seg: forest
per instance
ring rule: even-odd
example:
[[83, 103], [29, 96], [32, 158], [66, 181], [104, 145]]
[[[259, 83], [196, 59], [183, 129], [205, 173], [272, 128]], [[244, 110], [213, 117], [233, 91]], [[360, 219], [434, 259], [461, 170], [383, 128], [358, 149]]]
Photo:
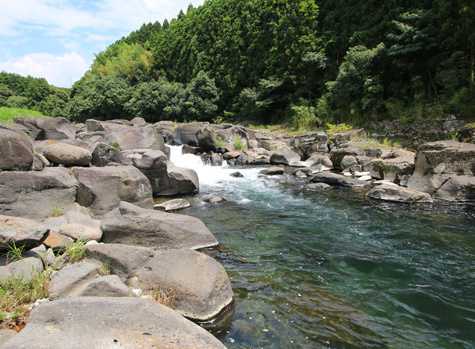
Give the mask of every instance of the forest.
[[[186, 121], [243, 122], [255, 124], [286, 123], [301, 129], [313, 129], [330, 122], [344, 122], [358, 124], [387, 119], [419, 120], [425, 118], [437, 118], [449, 114], [457, 114], [466, 119], [473, 119], [475, 112], [474, 68], [475, 44], [475, 7], [471, 0], [422, 0], [417, 2], [405, 0], [384, 1], [326, 0], [208, 0], [196, 9], [191, 5], [169, 21], [149, 23], [112, 44], [103, 52], [98, 53], [90, 69], [71, 89], [66, 103], [62, 90], [48, 87], [41, 81], [12, 87], [3, 73], [0, 79], [0, 105], [8, 93], [27, 98], [29, 107], [44, 108], [79, 122], [91, 117], [102, 119], [143, 117], [149, 122], [164, 120]], [[29, 84], [36, 85], [46, 98], [40, 102], [35, 98]]]

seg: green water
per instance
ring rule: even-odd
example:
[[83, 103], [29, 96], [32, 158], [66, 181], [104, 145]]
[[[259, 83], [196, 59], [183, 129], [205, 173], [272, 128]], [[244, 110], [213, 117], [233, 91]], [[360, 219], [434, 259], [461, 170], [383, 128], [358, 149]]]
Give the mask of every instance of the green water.
[[[303, 184], [292, 182], [278, 183], [275, 179], [260, 178], [254, 172], [246, 174], [247, 179], [227, 179], [201, 187], [201, 194], [193, 199], [193, 206], [183, 212], [202, 219], [220, 242], [219, 250], [207, 251], [221, 262], [229, 274], [236, 299], [234, 313], [228, 314], [233, 321], [215, 333], [228, 348], [257, 347], [294, 348], [469, 348], [475, 346], [475, 212], [474, 206], [438, 205], [412, 206], [372, 202], [364, 199], [364, 193], [350, 190], [335, 190], [323, 193], [302, 191]], [[200, 200], [211, 195], [221, 195], [229, 201], [223, 204], [202, 204]]]

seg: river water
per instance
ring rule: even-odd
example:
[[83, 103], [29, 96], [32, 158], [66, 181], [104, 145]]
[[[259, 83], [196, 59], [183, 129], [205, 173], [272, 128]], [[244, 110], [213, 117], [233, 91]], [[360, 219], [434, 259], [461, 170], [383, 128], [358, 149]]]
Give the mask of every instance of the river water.
[[[260, 177], [258, 168], [204, 167], [194, 155], [180, 156], [180, 148], [172, 148], [172, 161], [179, 166], [195, 168], [200, 178], [200, 194], [190, 199], [192, 207], [180, 212], [200, 218], [220, 241], [219, 249], [206, 251], [220, 262], [228, 272], [235, 296], [235, 311], [227, 313], [228, 323], [217, 325], [214, 332], [227, 348], [475, 348], [475, 207], [466, 205], [420, 205], [388, 204], [365, 200], [363, 192], [349, 189], [332, 190], [325, 192], [307, 192], [302, 189], [304, 183], [288, 175], [276, 177]], [[227, 202], [219, 204], [206, 204], [202, 200], [214, 195], [221, 195]], [[229, 174], [240, 171], [245, 178], [233, 178]]]

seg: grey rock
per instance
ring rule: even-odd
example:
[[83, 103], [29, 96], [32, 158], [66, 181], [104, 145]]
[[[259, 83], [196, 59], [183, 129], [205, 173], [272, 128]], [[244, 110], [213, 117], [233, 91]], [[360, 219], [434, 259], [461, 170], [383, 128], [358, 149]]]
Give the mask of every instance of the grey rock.
[[91, 161], [92, 157], [91, 153], [87, 150], [76, 146], [60, 143], [49, 145], [43, 148], [43, 155], [51, 162], [58, 164], [62, 164], [68, 166], [87, 166]]
[[198, 146], [200, 147], [202, 151], [206, 152], [210, 151], [215, 152], [217, 151], [216, 142], [216, 138], [215, 134], [209, 125], [204, 125], [201, 129], [196, 132], [196, 137], [198, 142]]
[[410, 155], [393, 158], [383, 159], [374, 159], [369, 162], [365, 167], [365, 169], [369, 170], [370, 174], [373, 178], [382, 179], [394, 182], [399, 183], [404, 180], [404, 178], [412, 175], [414, 171], [415, 167], [414, 162], [414, 154]]
[[290, 165], [295, 162], [299, 162], [301, 159], [300, 155], [299, 155], [293, 151], [287, 148], [281, 148], [277, 150], [271, 155], [270, 160], [271, 164], [277, 164]]
[[117, 275], [107, 275], [94, 280], [82, 289], [76, 296], [83, 297], [129, 297], [131, 293], [130, 289], [125, 285]]
[[83, 224], [75, 223], [70, 223], [60, 227], [59, 234], [70, 237], [75, 240], [80, 238], [84, 240], [91, 240], [100, 241], [102, 236], [102, 232], [100, 229], [87, 226]]
[[106, 132], [105, 143], [116, 142], [119, 144], [121, 150], [146, 149], [160, 150], [164, 152], [165, 148], [163, 138], [162, 136], [158, 134], [154, 127], [150, 125], [143, 126], [129, 127], [123, 125], [107, 133]]
[[91, 165], [99, 167], [104, 167], [110, 165], [131, 165], [130, 159], [125, 156], [121, 151], [107, 144], [99, 142], [94, 147], [92, 151], [92, 156]]
[[14, 337], [17, 333], [16, 331], [9, 329], [3, 329], [5, 330], [0, 330], [0, 347], [4, 347], [3, 346], [10, 338]]
[[430, 195], [426, 193], [398, 186], [392, 185], [382, 184], [371, 189], [366, 195], [368, 198], [386, 201], [400, 202], [409, 203], [432, 203], [432, 199]]
[[364, 187], [369, 185], [367, 182], [356, 179], [348, 178], [342, 175], [326, 172], [321, 172], [313, 176], [311, 180], [314, 183], [326, 183], [333, 186], [354, 187]]
[[155, 205], [154, 208], [157, 208], [162, 209], [166, 211], [174, 211], [190, 207], [192, 205], [185, 199], [172, 199], [174, 200], [169, 200], [160, 204]]
[[92, 119], [88, 119], [85, 123], [86, 124], [86, 128], [88, 132], [92, 132], [105, 131], [105, 129], [101, 121], [96, 120]]
[[349, 155], [345, 155], [347, 156], [344, 156], [340, 164], [340, 168], [343, 170], [345, 170], [350, 168], [353, 166], [358, 165], [358, 162], [355, 156]]
[[291, 144], [295, 151], [305, 160], [311, 157], [313, 154], [320, 153], [320, 154], [328, 152], [328, 135], [324, 132], [315, 131], [313, 132], [308, 132], [300, 134], [294, 137]]
[[65, 118], [61, 117], [50, 118], [40, 117], [17, 117], [12, 120], [18, 124], [25, 126], [28, 130], [29, 135], [31, 136], [33, 140], [53, 140], [74, 139], [78, 128]]
[[13, 216], [31, 218], [29, 219], [41, 220], [46, 218], [52, 214], [53, 207], [58, 206], [65, 211], [71, 210], [75, 209], [77, 183], [69, 174], [65, 168], [46, 168], [42, 171], [16, 172], [0, 172], [0, 213]]
[[98, 268], [95, 264], [86, 262], [81, 262], [79, 263], [69, 264], [62, 269], [55, 273], [51, 279], [49, 291], [49, 298], [52, 299], [68, 297], [78, 293], [86, 286], [96, 279], [100, 277], [100, 272]]
[[242, 173], [237, 171], [238, 172], [234, 172], [230, 174], [231, 177], [238, 178], [242, 178], [245, 176]]
[[132, 125], [136, 127], [139, 126], [144, 126], [148, 125], [145, 119], [141, 117], [136, 117], [131, 120], [130, 121]]
[[143, 291], [153, 291], [159, 284], [164, 290], [176, 292], [175, 310], [182, 315], [195, 320], [205, 321], [215, 317], [233, 301], [233, 294], [228, 276], [222, 265], [212, 258], [202, 253], [190, 250], [174, 250], [160, 253], [148, 261], [138, 276], [137, 283]]
[[306, 185], [303, 189], [307, 191], [312, 191], [321, 192], [332, 188], [332, 186], [328, 184], [324, 183], [313, 183]]
[[18, 279], [21, 278], [24, 282], [28, 282], [36, 277], [44, 270], [43, 263], [40, 257], [37, 253], [29, 252], [25, 252], [21, 254], [21, 259], [17, 260], [10, 256], [0, 256], [0, 284], [4, 284], [7, 279], [10, 278]]
[[448, 201], [471, 202], [475, 202], [475, 177], [471, 176], [455, 176], [446, 181], [434, 194], [434, 198]]
[[145, 208], [153, 208], [153, 204], [152, 189], [148, 180], [139, 170], [131, 166], [113, 166], [115, 167], [87, 168], [76, 167], [72, 169], [73, 173], [78, 180], [77, 201], [80, 205], [88, 208], [94, 217], [100, 217], [117, 208], [121, 200], [130, 202]]
[[10, 245], [15, 244], [16, 247], [28, 250], [41, 245], [48, 233], [48, 229], [39, 223], [28, 219], [10, 216], [0, 215], [0, 251], [7, 250]]
[[5, 171], [29, 171], [33, 164], [34, 158], [33, 143], [25, 135], [17, 132], [7, 126], [0, 126], [0, 170]]
[[86, 260], [102, 265], [107, 264], [111, 271], [111, 273], [119, 276], [124, 283], [129, 283], [130, 279], [137, 275], [138, 273], [149, 259], [156, 255], [155, 251], [149, 248], [136, 246], [132, 246], [120, 244], [98, 244], [94, 245], [86, 245]]
[[209, 124], [205, 123], [198, 122], [196, 123], [191, 123], [181, 124], [175, 129], [174, 136], [174, 140], [176, 144], [181, 145], [188, 145], [196, 147], [204, 147], [203, 151], [216, 151], [215, 136]]
[[333, 169], [333, 164], [328, 155], [318, 154], [314, 154], [304, 162], [303, 163], [304, 166], [318, 168], [319, 171], [327, 171]]
[[260, 171], [259, 173], [263, 175], [273, 176], [274, 175], [283, 175], [284, 173], [284, 169], [280, 167], [269, 167], [271, 168], [267, 168]]
[[205, 330], [165, 306], [152, 301], [138, 298], [118, 297], [75, 297], [42, 304], [32, 310], [27, 325], [19, 334], [8, 341], [4, 348], [8, 349], [21, 348], [42, 348], [55, 349], [70, 348], [74, 349], [85, 348], [111, 348], [115, 347], [134, 348], [225, 348], [218, 340]]
[[228, 201], [220, 196], [213, 196], [213, 197], [205, 199], [202, 201], [209, 203], [214, 204], [226, 202]]

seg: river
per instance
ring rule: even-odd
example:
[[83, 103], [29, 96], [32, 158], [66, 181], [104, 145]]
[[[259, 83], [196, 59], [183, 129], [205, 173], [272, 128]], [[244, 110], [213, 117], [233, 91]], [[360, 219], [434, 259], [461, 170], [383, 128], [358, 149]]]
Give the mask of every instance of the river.
[[[234, 311], [228, 314], [229, 322], [215, 327], [214, 332], [228, 348], [468, 348], [475, 348], [475, 207], [468, 205], [428, 204], [420, 205], [390, 204], [366, 200], [363, 192], [350, 189], [336, 189], [324, 192], [307, 192], [303, 190], [304, 183], [288, 175], [276, 177], [261, 177], [257, 167], [237, 168], [203, 166], [197, 157], [190, 155], [181, 156], [180, 148], [172, 147], [172, 161], [179, 166], [195, 168], [200, 178], [200, 194], [190, 199], [193, 207], [179, 212], [201, 218], [220, 242], [219, 248], [207, 251], [225, 267], [230, 277], [235, 297]], [[207, 204], [202, 200], [215, 195], [221, 196], [228, 201], [220, 204]], [[245, 178], [234, 178], [229, 174], [240, 171]]]

